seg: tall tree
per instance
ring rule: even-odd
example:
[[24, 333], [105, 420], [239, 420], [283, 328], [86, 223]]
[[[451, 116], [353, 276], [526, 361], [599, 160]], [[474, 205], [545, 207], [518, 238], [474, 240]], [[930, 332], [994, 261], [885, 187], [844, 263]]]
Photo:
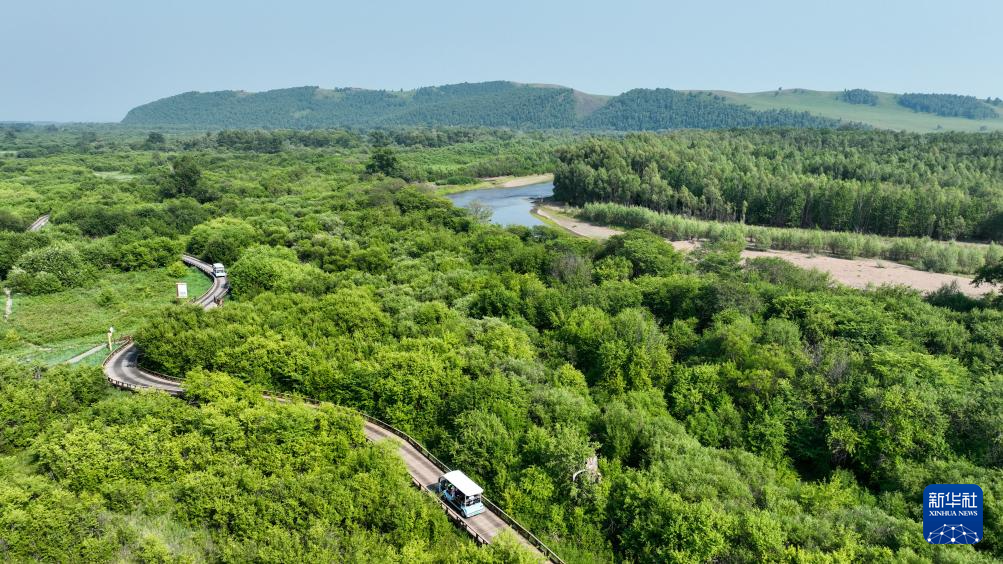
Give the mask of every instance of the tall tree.
[[379, 147], [373, 150], [370, 160], [366, 166], [365, 171], [367, 175], [381, 174], [391, 177], [402, 177], [402, 171], [400, 161], [397, 155], [393, 149], [388, 147]]

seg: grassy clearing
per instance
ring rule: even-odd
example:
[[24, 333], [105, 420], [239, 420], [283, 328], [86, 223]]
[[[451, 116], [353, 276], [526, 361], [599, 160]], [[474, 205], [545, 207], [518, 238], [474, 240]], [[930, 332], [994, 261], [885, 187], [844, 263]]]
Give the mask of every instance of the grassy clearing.
[[[106, 341], [108, 327], [115, 327], [118, 337], [130, 333], [150, 315], [174, 301], [176, 279], [170, 276], [164, 268], [150, 271], [108, 273], [92, 286], [41, 296], [14, 295], [13, 313], [7, 323], [0, 322], [0, 356], [15, 358], [19, 361], [52, 364], [60, 363], [101, 343]], [[183, 280], [188, 283], [190, 296], [199, 296], [208, 289], [211, 282], [196, 269], [189, 268]], [[99, 353], [84, 359], [83, 364], [98, 364], [104, 356]]]
[[[204, 548], [214, 546], [208, 530], [190, 528], [173, 519], [162, 505], [143, 507], [124, 517], [124, 521], [130, 530], [135, 531], [139, 538], [139, 546], [160, 546], [167, 547], [171, 554], [180, 562], [206, 562]], [[214, 550], [210, 548], [208, 552], [214, 555]]]
[[137, 175], [126, 173], [122, 171], [95, 171], [94, 175], [101, 178], [122, 181], [127, 181], [135, 179]]
[[944, 130], [974, 132], [1003, 130], [1003, 118], [983, 120], [939, 116], [934, 114], [922, 113], [898, 105], [895, 94], [876, 92], [879, 103], [875, 106], [850, 104], [839, 99], [839, 92], [792, 89], [778, 92], [773, 91], [753, 93], [716, 92], [733, 102], [747, 105], [756, 110], [785, 109], [808, 112], [821, 116], [869, 124], [877, 128], [918, 132], [929, 132]]

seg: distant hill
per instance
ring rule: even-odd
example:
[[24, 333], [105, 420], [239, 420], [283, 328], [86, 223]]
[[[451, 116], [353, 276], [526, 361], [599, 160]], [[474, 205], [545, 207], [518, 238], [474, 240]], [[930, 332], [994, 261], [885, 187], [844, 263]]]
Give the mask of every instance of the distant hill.
[[[998, 101], [988, 103], [972, 97], [936, 94], [898, 94], [883, 92], [868, 92], [875, 97], [863, 95], [864, 90], [856, 89], [845, 92], [808, 90], [796, 88], [776, 91], [752, 93], [742, 93], [719, 91], [713, 92], [733, 103], [745, 105], [755, 110], [783, 109], [808, 112], [814, 115], [847, 121], [867, 124], [877, 128], [921, 132], [931, 132], [940, 130], [977, 132], [1003, 130], [1003, 119], [997, 114], [1003, 110]], [[869, 103], [854, 103], [866, 97]], [[847, 92], [854, 93], [850, 96], [848, 101]]]
[[227, 91], [203, 93], [191, 92], [159, 100], [133, 109], [125, 117], [122, 124], [165, 125], [184, 125], [208, 127], [247, 128], [253, 127], [284, 128], [363, 127], [427, 125], [477, 125], [519, 128], [572, 128], [580, 118], [575, 108], [588, 102], [567, 88], [520, 85], [508, 81], [421, 88], [409, 91], [392, 91], [343, 88], [329, 90], [316, 87], [301, 87], [254, 93]]
[[894, 94], [857, 89], [835, 92], [799, 89], [754, 93], [683, 91], [667, 89], [635, 89], [617, 96], [592, 95], [562, 86], [497, 81], [427, 87], [404, 91], [369, 90], [354, 88], [323, 89], [311, 86], [252, 93], [240, 91], [190, 92], [158, 100], [130, 110], [121, 123], [138, 126], [175, 126], [212, 129], [277, 128], [308, 129], [337, 127], [442, 126], [478, 126], [526, 129], [576, 129], [626, 131], [689, 128], [705, 129], [742, 127], [836, 127], [846, 125], [864, 125], [878, 128], [924, 132], [942, 130], [973, 131], [1003, 130], [1003, 120], [995, 109], [1000, 101], [983, 101], [972, 97], [940, 94]]
[[254, 93], [236, 91], [190, 92], [155, 101], [132, 109], [123, 120], [122, 124], [152, 126], [185, 126], [211, 128], [295, 128], [417, 126], [475, 126], [547, 129], [655, 130], [681, 128], [719, 128], [757, 126], [832, 127], [840, 125], [838, 120], [787, 110], [758, 111], [732, 103], [723, 97], [710, 94], [688, 94], [667, 89], [634, 90], [615, 97], [592, 95], [561, 86], [523, 84], [500, 81], [430, 87], [407, 91], [391, 91], [344, 88], [329, 90], [313, 87], [302, 87]]
[[792, 111], [787, 109], [752, 110], [746, 106], [731, 103], [722, 96], [704, 92], [687, 93], [666, 89], [635, 89], [615, 97], [582, 121], [582, 126], [589, 129], [624, 130], [655, 130], [684, 128], [707, 129], [743, 127], [837, 127], [842, 124], [839, 120], [811, 115], [807, 112]]

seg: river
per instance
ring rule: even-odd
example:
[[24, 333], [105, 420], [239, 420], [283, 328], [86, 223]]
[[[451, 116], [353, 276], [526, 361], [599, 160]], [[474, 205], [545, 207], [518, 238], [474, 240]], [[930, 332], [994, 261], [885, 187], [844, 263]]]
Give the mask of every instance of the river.
[[488, 207], [492, 211], [491, 222], [502, 225], [520, 225], [529, 227], [545, 224], [531, 213], [534, 199], [552, 196], [554, 187], [552, 182], [537, 184], [514, 188], [495, 188], [475, 190], [453, 194], [447, 197], [456, 205], [462, 207], [468, 207], [471, 203], [476, 201]]

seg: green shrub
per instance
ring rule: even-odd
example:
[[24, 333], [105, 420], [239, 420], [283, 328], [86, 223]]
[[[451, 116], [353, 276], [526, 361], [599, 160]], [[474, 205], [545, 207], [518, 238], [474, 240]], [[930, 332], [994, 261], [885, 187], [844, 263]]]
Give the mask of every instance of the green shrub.
[[119, 301], [119, 297], [114, 290], [108, 287], [105, 287], [100, 289], [95, 299], [97, 304], [103, 307], [111, 306]]
[[166, 270], [167, 274], [173, 278], [179, 279], [185, 276], [188, 272], [188, 268], [183, 262], [179, 261], [175, 261], [166, 266]]
[[226, 217], [208, 221], [193, 228], [187, 249], [194, 254], [207, 261], [228, 264], [235, 262], [244, 250], [260, 241], [260, 234], [254, 226], [244, 220]]
[[33, 272], [28, 272], [16, 266], [11, 272], [7, 280], [7, 284], [13, 291], [31, 295], [40, 295], [58, 292], [62, 290], [63, 286], [58, 277], [51, 273], [45, 271]]
[[758, 250], [765, 251], [771, 249], [773, 242], [772, 238], [769, 232], [765, 230], [759, 230], [752, 236], [754, 247]]
[[[19, 259], [16, 266], [31, 276], [41, 276], [43, 272], [55, 277], [60, 287], [65, 288], [79, 287], [93, 279], [95, 273], [93, 267], [86, 263], [78, 249], [74, 246], [67, 243], [56, 243], [46, 247], [28, 252]], [[38, 282], [38, 288], [50, 288], [54, 286], [48, 276], [43, 276], [46, 280]]]
[[437, 185], [469, 185], [476, 184], [480, 181], [475, 178], [467, 176], [451, 176], [444, 179], [435, 181]]
[[128, 271], [135, 270], [143, 270], [162, 267], [176, 260], [181, 253], [182, 248], [179, 242], [166, 237], [154, 237], [129, 243], [118, 249], [116, 264], [120, 269]]

